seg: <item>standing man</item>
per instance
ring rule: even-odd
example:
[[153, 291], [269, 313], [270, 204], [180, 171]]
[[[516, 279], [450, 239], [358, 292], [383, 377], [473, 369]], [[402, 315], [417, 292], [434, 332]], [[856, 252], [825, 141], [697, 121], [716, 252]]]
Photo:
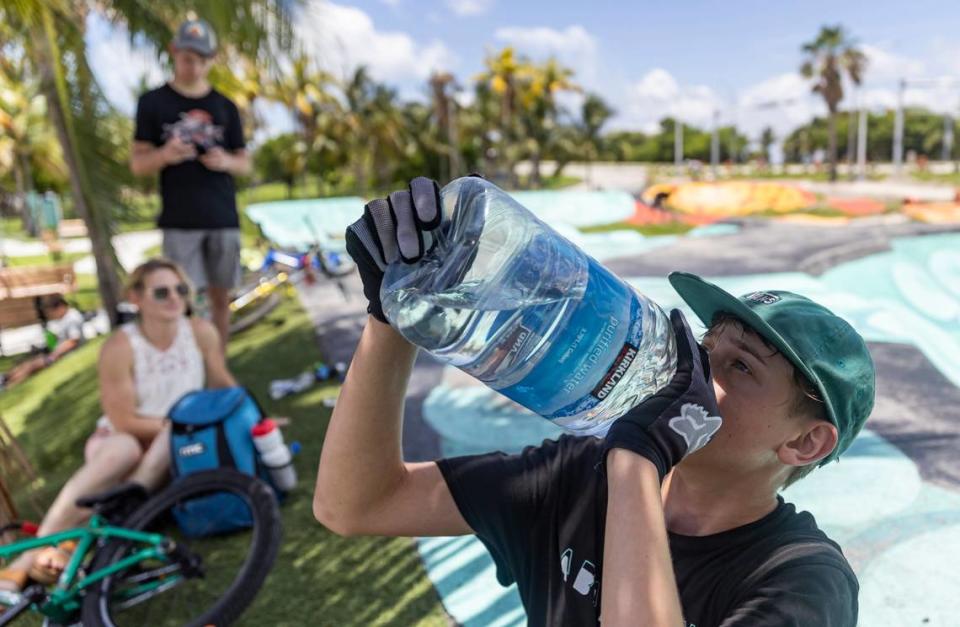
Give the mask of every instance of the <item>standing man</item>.
[[193, 19], [182, 23], [169, 49], [173, 63], [173, 80], [141, 96], [138, 103], [135, 134], [131, 159], [131, 170], [135, 175], [144, 176], [159, 172], [162, 208], [158, 223], [163, 232], [163, 254], [184, 267], [198, 290], [206, 291], [212, 319], [220, 335], [225, 349], [229, 333], [229, 291], [238, 285], [240, 277], [240, 237], [234, 176], [248, 174], [252, 161], [246, 151], [239, 112], [234, 103], [211, 87], [207, 79], [216, 51], [216, 36], [206, 21]]

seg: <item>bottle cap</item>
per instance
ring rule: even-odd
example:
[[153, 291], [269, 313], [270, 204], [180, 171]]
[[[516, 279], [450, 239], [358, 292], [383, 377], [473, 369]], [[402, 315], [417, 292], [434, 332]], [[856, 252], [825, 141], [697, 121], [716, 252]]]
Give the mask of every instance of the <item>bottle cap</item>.
[[259, 422], [251, 428], [251, 433], [253, 437], [259, 437], [270, 433], [276, 429], [276, 423], [271, 419], [267, 418]]

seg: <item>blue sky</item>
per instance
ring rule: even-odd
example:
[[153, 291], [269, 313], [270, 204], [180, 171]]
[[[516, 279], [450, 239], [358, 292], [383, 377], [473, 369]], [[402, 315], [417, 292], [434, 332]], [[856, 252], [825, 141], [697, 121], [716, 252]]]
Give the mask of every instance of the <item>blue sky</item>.
[[[434, 68], [452, 70], [465, 85], [481, 69], [484, 53], [509, 44], [537, 60], [554, 55], [577, 71], [577, 79], [585, 88], [602, 94], [618, 112], [612, 123], [614, 127], [648, 129], [663, 115], [677, 115], [690, 123], [708, 126], [716, 113], [722, 123], [736, 122], [753, 135], [769, 123], [781, 134], [823, 110], [796, 72], [801, 59], [800, 45], [814, 36], [822, 24], [843, 23], [861, 44], [871, 61], [860, 99], [874, 110], [894, 106], [899, 77], [960, 77], [960, 2], [875, 0], [871, 2], [813, 1], [666, 2], [454, 0], [361, 0], [335, 2], [308, 1], [297, 19], [297, 30], [307, 50], [334, 73], [346, 73], [359, 62], [369, 65], [374, 76], [394, 85], [408, 98], [425, 97], [424, 80]], [[132, 110], [129, 88], [144, 72], [155, 82], [163, 79], [154, 50], [130, 50], [125, 37], [93, 14], [88, 23], [92, 60], [109, 96], [124, 110]], [[941, 110], [960, 110], [960, 86], [908, 89], [907, 101]], [[290, 128], [284, 113], [275, 107], [266, 112], [272, 132]], [[757, 109], [758, 102], [780, 101], [780, 106]], [[127, 60], [119, 68], [115, 59]]]

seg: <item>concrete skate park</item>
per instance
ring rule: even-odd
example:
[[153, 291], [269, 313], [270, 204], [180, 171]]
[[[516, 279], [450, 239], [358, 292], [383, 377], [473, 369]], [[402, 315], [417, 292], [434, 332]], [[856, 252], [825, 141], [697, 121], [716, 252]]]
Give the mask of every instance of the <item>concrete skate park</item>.
[[[955, 565], [960, 559], [960, 466], [955, 457], [960, 444], [960, 245], [960, 224], [925, 224], [888, 215], [852, 220], [840, 227], [750, 218], [724, 221], [677, 236], [645, 237], [635, 232], [581, 233], [584, 221], [615, 222], [618, 212], [559, 210], [568, 217], [531, 206], [538, 215], [665, 308], [685, 307], [664, 278], [672, 270], [695, 272], [735, 294], [764, 289], [785, 289], [812, 297], [848, 320], [868, 341], [878, 373], [876, 407], [864, 430], [840, 462], [820, 469], [784, 493], [786, 498], [814, 514], [821, 526], [841, 545], [860, 579], [860, 625], [885, 626], [956, 624], [954, 605], [960, 579]], [[455, 370], [421, 354], [408, 395], [404, 439], [407, 459], [418, 460], [494, 450], [517, 451], [560, 431]], [[479, 541], [472, 537], [417, 539], [422, 560], [450, 616], [461, 625], [525, 625], [525, 617], [516, 591], [497, 584], [493, 562]], [[359, 282], [353, 276], [352, 299], [344, 299], [333, 285], [303, 286], [299, 293], [315, 324], [322, 350], [330, 361], [349, 360], [365, 319]], [[341, 219], [331, 214], [323, 229], [336, 234]], [[610, 191], [606, 202], [613, 207], [623, 198]], [[594, 168], [593, 177], [602, 181], [602, 168]]]

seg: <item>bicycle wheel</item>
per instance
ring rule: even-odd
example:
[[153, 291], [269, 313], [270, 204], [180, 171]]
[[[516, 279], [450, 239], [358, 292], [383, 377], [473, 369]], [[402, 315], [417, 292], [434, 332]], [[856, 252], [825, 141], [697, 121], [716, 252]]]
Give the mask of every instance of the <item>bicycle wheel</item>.
[[[281, 525], [278, 505], [270, 488], [260, 480], [233, 470], [220, 469], [193, 474], [175, 483], [149, 500], [128, 518], [123, 527], [165, 534], [178, 547], [164, 560], [142, 561], [91, 586], [84, 598], [82, 608], [82, 625], [101, 626], [228, 625], [248, 607], [261, 587], [275, 560], [280, 545]], [[253, 528], [229, 534], [197, 538], [185, 536], [174, 521], [171, 510], [192, 500], [223, 492], [239, 497], [252, 512]], [[125, 541], [113, 540], [98, 550], [91, 564], [90, 573], [103, 568], [142, 548]]]

